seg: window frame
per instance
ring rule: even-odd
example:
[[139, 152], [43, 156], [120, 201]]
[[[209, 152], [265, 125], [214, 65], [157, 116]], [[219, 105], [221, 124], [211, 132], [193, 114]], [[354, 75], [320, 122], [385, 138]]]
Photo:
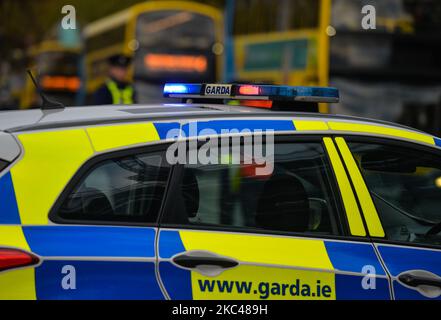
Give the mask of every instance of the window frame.
[[[282, 231], [262, 230], [249, 228], [229, 226], [184, 225], [164, 223], [164, 218], [172, 210], [173, 202], [171, 195], [175, 193], [179, 185], [180, 178], [183, 172], [183, 165], [175, 165], [170, 182], [170, 186], [166, 195], [165, 203], [159, 219], [159, 225], [160, 229], [178, 230], [193, 230], [202, 231], [229, 232], [239, 234], [249, 234], [269, 235], [319, 239], [353, 240], [357, 241], [370, 242], [369, 237], [355, 237], [350, 234], [348, 220], [343, 204], [342, 196], [332, 164], [326, 147], [323, 138], [328, 137], [332, 138], [332, 135], [309, 134], [308, 135], [292, 134], [279, 134], [275, 133], [274, 139], [275, 143], [317, 143], [321, 145], [329, 168], [330, 180], [329, 180], [334, 203], [334, 218], [340, 235], [334, 235]], [[185, 140], [187, 143], [190, 139]], [[232, 135], [226, 135], [225, 137]]]
[[[428, 153], [437, 156], [441, 158], [441, 150], [435, 146], [426, 145], [421, 143], [387, 137], [359, 135], [343, 134], [341, 135], [336, 135], [333, 137], [342, 137], [349, 146], [349, 143], [356, 143], [377, 144], [389, 146], [413, 149], [413, 150]], [[380, 238], [372, 237], [372, 241], [376, 243], [396, 245], [419, 248], [436, 249], [441, 250], [441, 245], [418, 243], [387, 239], [387, 234], [385, 238]], [[370, 194], [371, 190], [365, 182], [365, 178], [357, 164], [357, 167]], [[383, 228], [385, 230], [384, 224], [381, 216], [378, 212], [377, 206], [374, 201], [374, 205], [376, 209]], [[355, 153], [349, 148], [353, 157]], [[355, 195], [359, 202], [359, 200], [356, 194]]]
[[109, 226], [123, 226], [158, 227], [159, 221], [167, 196], [170, 186], [170, 182], [173, 175], [174, 166], [172, 164], [169, 171], [164, 194], [159, 211], [154, 222], [141, 222], [119, 221], [88, 220], [74, 219], [67, 219], [60, 216], [58, 212], [67, 199], [75, 189], [96, 167], [98, 165], [106, 161], [136, 155], [153, 153], [158, 152], [162, 152], [166, 153], [167, 147], [171, 145], [170, 141], [153, 145], [144, 146], [104, 153], [95, 156], [86, 161], [76, 172], [66, 185], [50, 210], [48, 217], [51, 222], [62, 225], [94, 225], [98, 226], [102, 225]]

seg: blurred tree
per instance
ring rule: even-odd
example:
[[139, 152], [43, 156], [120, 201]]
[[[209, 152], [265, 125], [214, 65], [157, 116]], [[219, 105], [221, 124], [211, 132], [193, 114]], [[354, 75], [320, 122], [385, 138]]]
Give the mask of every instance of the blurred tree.
[[273, 0], [238, 0], [236, 3], [236, 10], [234, 26], [234, 33], [238, 35], [258, 33], [263, 33], [292, 30], [303, 28], [313, 28], [318, 26], [319, 0], [285, 0], [276, 2]]

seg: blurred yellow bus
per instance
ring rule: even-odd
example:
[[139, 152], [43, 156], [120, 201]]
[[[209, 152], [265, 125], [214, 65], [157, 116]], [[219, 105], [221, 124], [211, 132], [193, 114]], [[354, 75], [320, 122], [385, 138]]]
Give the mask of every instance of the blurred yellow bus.
[[[30, 49], [31, 64], [30, 68], [33, 72], [38, 84], [44, 93], [48, 94], [52, 99], [62, 103], [67, 106], [72, 106], [84, 104], [84, 99], [85, 95], [83, 90], [84, 86], [82, 56], [82, 50], [80, 47], [68, 48], [55, 41], [45, 41]], [[29, 77], [27, 77], [25, 87], [21, 96], [20, 108], [24, 109], [36, 107], [41, 103], [35, 87]]]
[[87, 92], [90, 97], [106, 79], [107, 71], [107, 60], [111, 55], [123, 53], [133, 58], [133, 67], [131, 73], [140, 103], [162, 101], [162, 85], [166, 82], [174, 81], [179, 82], [213, 82], [220, 81], [222, 77], [223, 48], [223, 15], [221, 10], [200, 3], [183, 1], [157, 1], [142, 3], [89, 24], [83, 30], [86, 48]]

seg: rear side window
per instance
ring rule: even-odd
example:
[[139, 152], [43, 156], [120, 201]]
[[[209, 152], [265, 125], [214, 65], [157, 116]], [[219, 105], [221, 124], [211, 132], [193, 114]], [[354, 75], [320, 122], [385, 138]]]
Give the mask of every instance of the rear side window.
[[[221, 164], [197, 165], [191, 164], [183, 165], [179, 179], [179, 186], [174, 194], [173, 209], [167, 210], [164, 223], [174, 227], [201, 228], [235, 229], [243, 231], [310, 233], [320, 235], [339, 235], [340, 231], [337, 213], [336, 191], [331, 170], [322, 143], [296, 143], [284, 142], [275, 144], [273, 159], [265, 165], [268, 169], [257, 171], [258, 165], [225, 163]], [[219, 148], [219, 154], [229, 154], [223, 151]], [[240, 152], [234, 149], [230, 152]]]
[[164, 162], [164, 153], [159, 153], [140, 154], [121, 157], [105, 160], [94, 165], [81, 179], [68, 194], [57, 211], [55, 220], [74, 221], [117, 222], [151, 223], [156, 222], [165, 191], [169, 173], [169, 167]]

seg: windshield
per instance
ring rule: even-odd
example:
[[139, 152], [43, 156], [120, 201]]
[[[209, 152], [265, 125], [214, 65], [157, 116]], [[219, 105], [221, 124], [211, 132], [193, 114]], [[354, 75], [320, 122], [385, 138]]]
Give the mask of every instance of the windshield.
[[138, 18], [137, 23], [136, 38], [139, 43], [140, 47], [147, 48], [167, 47], [171, 49], [190, 49], [207, 50], [211, 48], [215, 41], [214, 21], [208, 17], [187, 11], [156, 11], [142, 14]]
[[47, 52], [39, 54], [36, 59], [36, 64], [39, 74], [50, 75], [76, 75], [78, 68], [80, 55], [75, 53], [54, 51], [52, 52]]
[[214, 48], [216, 41], [216, 36], [214, 22], [212, 18], [188, 11], [169, 10], [165, 11], [157, 11], [141, 14], [137, 20], [136, 37], [135, 70], [134, 79], [161, 84], [167, 82], [211, 82], [216, 81], [215, 72], [216, 66]]

